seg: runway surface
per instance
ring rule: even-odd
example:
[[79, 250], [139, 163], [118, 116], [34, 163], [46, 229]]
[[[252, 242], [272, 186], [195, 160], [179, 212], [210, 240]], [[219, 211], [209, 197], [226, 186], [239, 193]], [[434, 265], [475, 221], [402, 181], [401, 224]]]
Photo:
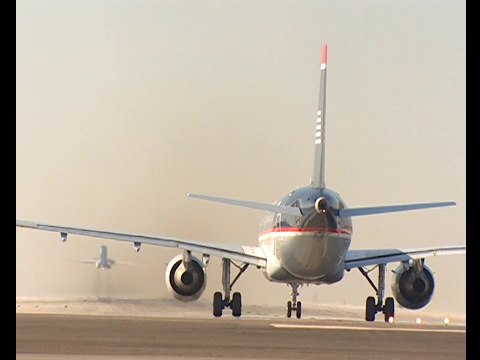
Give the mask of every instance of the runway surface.
[[85, 315], [66, 313], [67, 306], [62, 307], [64, 314], [55, 305], [36, 313], [23, 303], [23, 313], [17, 301], [16, 328], [16, 356], [17, 360], [50, 359], [87, 359], [91, 360], [110, 359], [249, 359], [430, 359], [466, 359], [466, 326], [431, 324], [421, 324], [396, 322], [392, 324], [384, 322], [379, 314], [376, 322], [369, 322], [320, 316], [299, 319], [253, 314], [235, 318], [227, 310], [220, 319], [206, 313], [190, 314], [179, 312], [175, 317], [168, 314], [151, 316], [94, 314]]

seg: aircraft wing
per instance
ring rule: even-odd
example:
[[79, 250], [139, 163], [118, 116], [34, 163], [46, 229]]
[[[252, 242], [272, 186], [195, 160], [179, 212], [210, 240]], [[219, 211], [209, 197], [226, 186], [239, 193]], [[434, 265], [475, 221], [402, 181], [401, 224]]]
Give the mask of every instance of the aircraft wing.
[[46, 231], [59, 232], [63, 241], [65, 241], [67, 234], [71, 234], [129, 242], [139, 244], [146, 244], [188, 250], [221, 257], [254, 265], [260, 267], [266, 267], [266, 259], [264, 254], [260, 247], [244, 246], [232, 244], [222, 244], [218, 243], [159, 236], [146, 235], [133, 233], [127, 233], [112, 231], [60, 225], [49, 224], [40, 222], [22, 220], [16, 219], [16, 227], [27, 228]]
[[97, 259], [88, 259], [86, 260], [81, 260], [78, 262], [85, 264], [94, 264], [99, 260]]
[[118, 265], [125, 266], [131, 266], [135, 265], [135, 262], [125, 261], [120, 261], [112, 259], [108, 259], [107, 262], [111, 265], [120, 266]]
[[383, 264], [394, 262], [399, 262], [435, 256], [447, 255], [464, 254], [466, 253], [466, 245], [460, 245], [456, 246], [430, 247], [407, 249], [378, 249], [356, 250], [349, 250], [346, 255], [345, 260], [345, 269], [348, 270], [355, 268], [374, 265]]

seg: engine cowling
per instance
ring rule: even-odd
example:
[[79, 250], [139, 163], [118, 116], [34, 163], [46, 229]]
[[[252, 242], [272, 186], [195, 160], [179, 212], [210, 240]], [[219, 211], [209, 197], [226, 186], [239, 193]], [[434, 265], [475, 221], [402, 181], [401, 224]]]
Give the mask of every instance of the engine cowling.
[[166, 285], [169, 292], [175, 299], [185, 302], [188, 302], [196, 300], [203, 294], [206, 286], [206, 276], [205, 267], [202, 261], [198, 258], [192, 255], [187, 267], [187, 268], [184, 267], [183, 262], [184, 256], [180, 254], [170, 260], [167, 266], [165, 275]]
[[421, 267], [413, 266], [408, 267], [401, 264], [394, 272], [391, 288], [396, 301], [402, 306], [409, 309], [418, 309], [422, 308], [428, 304], [432, 297], [434, 289], [434, 277], [432, 272], [424, 263]]

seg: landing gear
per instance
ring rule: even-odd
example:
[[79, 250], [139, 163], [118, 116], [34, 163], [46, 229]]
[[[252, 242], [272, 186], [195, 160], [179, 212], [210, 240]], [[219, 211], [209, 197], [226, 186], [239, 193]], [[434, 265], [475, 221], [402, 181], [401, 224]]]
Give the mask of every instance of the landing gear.
[[375, 302], [375, 298], [372, 296], [367, 297], [366, 301], [365, 316], [365, 321], [374, 321], [377, 312], [383, 312], [385, 321], [389, 322], [393, 320], [395, 315], [395, 303], [393, 297], [387, 297], [385, 300], [385, 304], [383, 304], [383, 299], [385, 291], [385, 279], [386, 265], [384, 264], [377, 265], [378, 269], [378, 289], [369, 277], [367, 271], [360, 267], [359, 270], [365, 277], [369, 283], [375, 291], [377, 295], [377, 302]]
[[292, 311], [295, 311], [296, 315], [296, 317], [300, 319], [301, 318], [302, 306], [301, 302], [296, 300], [296, 298], [299, 294], [297, 290], [298, 290], [298, 283], [290, 283], [287, 285], [293, 288], [290, 292], [291, 297], [291, 301], [287, 301], [287, 317], [291, 319], [292, 313]]
[[[241, 316], [241, 310], [242, 306], [241, 299], [241, 294], [238, 292], [234, 292], [232, 297], [230, 300], [230, 293], [233, 286], [243, 272], [248, 268], [249, 264], [246, 264], [241, 267], [237, 265], [227, 258], [222, 258], [222, 280], [223, 288], [225, 295], [223, 298], [221, 292], [215, 292], [213, 298], [213, 314], [216, 318], [222, 316], [223, 310], [226, 306], [227, 307], [231, 308], [233, 317], [237, 317]], [[231, 263], [239, 269], [239, 272], [230, 284], [230, 267]]]

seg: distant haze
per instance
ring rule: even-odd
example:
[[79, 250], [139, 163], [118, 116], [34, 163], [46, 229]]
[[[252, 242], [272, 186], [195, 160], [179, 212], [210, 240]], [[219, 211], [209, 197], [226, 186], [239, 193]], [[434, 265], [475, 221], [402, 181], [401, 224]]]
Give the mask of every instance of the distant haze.
[[[298, 186], [307, 185], [313, 168], [314, 125], [318, 102], [321, 46], [328, 43], [326, 185], [340, 193], [350, 207], [453, 200], [458, 204], [454, 207], [354, 218], [353, 248], [387, 248], [466, 244], [466, 6], [464, 1], [141, 1], [51, 1], [16, 0], [16, 217], [21, 219], [254, 246], [263, 212], [186, 198], [188, 191], [271, 203]], [[113, 296], [135, 298], [166, 298], [165, 265], [179, 251], [146, 245], [136, 254], [132, 244], [71, 235], [65, 244], [57, 233], [16, 229], [16, 297]], [[435, 273], [436, 285], [433, 300], [425, 309], [466, 313], [466, 255], [426, 259], [426, 264]], [[299, 300], [330, 304], [362, 305], [374, 291], [358, 270], [353, 270], [338, 285], [301, 287]], [[286, 285], [267, 282], [260, 270], [251, 267], [234, 286], [242, 293], [244, 306], [270, 304], [284, 306], [290, 295]], [[109, 246], [109, 257], [134, 264], [101, 271], [78, 261], [97, 256], [101, 243]], [[211, 257], [204, 299], [211, 299], [214, 291], [221, 290], [221, 259]], [[390, 293], [391, 272], [398, 264], [388, 266], [387, 297]], [[369, 274], [376, 281], [376, 269]]]

